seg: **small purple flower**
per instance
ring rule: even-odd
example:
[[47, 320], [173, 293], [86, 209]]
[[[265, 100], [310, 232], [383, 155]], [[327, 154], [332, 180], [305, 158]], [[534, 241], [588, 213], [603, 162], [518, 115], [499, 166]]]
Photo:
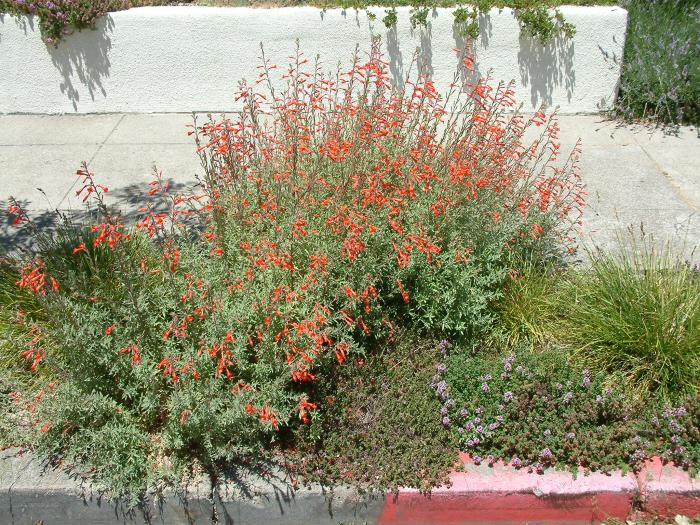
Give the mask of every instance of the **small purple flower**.
[[482, 432], [483, 434], [483, 426], [480, 425], [476, 427], [476, 432], [481, 434]]
[[583, 376], [582, 385], [585, 389], [586, 388], [590, 385], [591, 381], [590, 376], [590, 371], [586, 368], [583, 372]]
[[438, 374], [442, 375], [443, 374], [446, 372], [446, 365], [442, 364], [438, 364], [436, 368]]
[[570, 403], [573, 397], [573, 393], [572, 392], [568, 392], [564, 395], [563, 400], [563, 402], [566, 404]]
[[463, 417], [468, 417], [469, 413], [467, 409], [465, 408], [461, 408], [459, 412], [459, 415]]
[[544, 459], [550, 459], [554, 456], [553, 455], [551, 451], [547, 446], [546, 448], [544, 448], [540, 454], [540, 457]]
[[471, 448], [472, 447], [474, 446], [474, 441], [472, 439], [468, 439], [466, 443], [467, 447]]
[[511, 353], [509, 356], [504, 359], [504, 364], [503, 369], [506, 374], [512, 372], [513, 366], [512, 366], [515, 359], [515, 353]]
[[441, 398], [443, 399], [447, 398], [447, 393], [448, 387], [446, 382], [444, 381], [440, 381], [436, 386], [436, 391]]
[[497, 415], [495, 419], [500, 423], [502, 423], [504, 420], [504, 416], [500, 415]]
[[508, 402], [512, 400], [513, 398], [513, 393], [510, 391], [508, 391], [504, 393], [503, 397], [504, 401]]
[[496, 430], [499, 426], [499, 423], [497, 422], [493, 422], [489, 424], [488, 427], [489, 430], [492, 431]]
[[490, 387], [489, 387], [488, 383], [484, 382], [485, 383], [482, 383], [481, 389], [484, 393], [488, 393], [490, 391]]
[[448, 340], [443, 340], [439, 342], [438, 348], [441, 354], [446, 354], [451, 345]]
[[495, 460], [494, 456], [489, 454], [486, 459], [488, 465], [492, 467], [495, 462]]
[[481, 418], [479, 417], [475, 417], [474, 420], [473, 419], [475, 425], [477, 425], [481, 423]]
[[474, 440], [473, 441], [474, 445], [476, 445], [480, 444], [481, 441], [480, 438], [476, 437], [472, 439]]
[[551, 431], [548, 429], [546, 429], [543, 433], [544, 437], [550, 437], [551, 435]]
[[570, 432], [566, 434], [566, 438], [570, 440], [574, 440], [576, 436], [576, 433], [574, 432]]
[[450, 418], [447, 416], [446, 416], [442, 418], [442, 424], [445, 426], [449, 426], [450, 424]]
[[461, 427], [458, 427], [457, 430], [458, 433], [463, 434], [465, 431], [465, 429]]
[[675, 435], [672, 435], [670, 439], [672, 443], [677, 444], [680, 442], [680, 438], [679, 436], [674, 434]]
[[473, 431], [475, 428], [474, 422], [470, 421], [465, 424], [465, 429], [469, 431]]
[[598, 395], [596, 397], [596, 403], [598, 404], [602, 404], [603, 402], [604, 401], [602, 396]]
[[681, 406], [676, 409], [675, 414], [676, 417], [682, 417], [686, 415], [687, 413], [687, 411], [685, 407]]
[[480, 406], [475, 409], [475, 413], [479, 415], [483, 413], [484, 408]]
[[476, 465], [480, 465], [482, 461], [482, 458], [479, 456], [475, 456], [473, 459], [474, 464]]
[[637, 463], [642, 461], [646, 459], [646, 455], [644, 451], [640, 449], [636, 449], [630, 456], [630, 459], [632, 463]]
[[522, 467], [522, 462], [517, 456], [513, 456], [512, 460], [511, 458], [511, 465], [517, 469]]
[[449, 411], [447, 406], [442, 406], [440, 410], [441, 415], [445, 416], [448, 415]]

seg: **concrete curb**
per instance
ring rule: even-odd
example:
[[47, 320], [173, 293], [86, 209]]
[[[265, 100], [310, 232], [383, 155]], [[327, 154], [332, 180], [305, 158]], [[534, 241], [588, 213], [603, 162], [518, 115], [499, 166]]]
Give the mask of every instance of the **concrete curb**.
[[[310, 61], [320, 54], [323, 70], [334, 70], [339, 61], [347, 68], [356, 45], [367, 51], [373, 36], [380, 36], [393, 79], [401, 78], [410, 67], [414, 57], [430, 73], [441, 94], [453, 83], [460, 61], [453, 49], [465, 46], [450, 9], [439, 8], [431, 11], [427, 28], [411, 28], [409, 7], [398, 7], [398, 25], [388, 31], [381, 21], [385, 8], [368, 8], [377, 17], [374, 21], [363, 11], [301, 7], [260, 9], [189, 6], [141, 7], [112, 13], [98, 20], [95, 30], [86, 30], [70, 35], [56, 47], [42, 43], [36, 17], [0, 16], [0, 113], [71, 113], [231, 111], [239, 108], [234, 102], [234, 93], [241, 77], [253, 85], [259, 74], [260, 41], [264, 43], [267, 58], [284, 72], [299, 38], [301, 50]], [[537, 110], [541, 104], [561, 107], [561, 113], [597, 112], [609, 106], [616, 94], [626, 30], [627, 13], [623, 8], [606, 6], [577, 7], [564, 5], [560, 11], [577, 29], [575, 37], [544, 45], [522, 34], [511, 9], [494, 9], [482, 17], [481, 34], [474, 44], [476, 70], [484, 76], [491, 69], [495, 80], [516, 80], [516, 91], [526, 110]], [[470, 72], [459, 71], [465, 82], [474, 82]]]
[[234, 483], [227, 483], [214, 495], [207, 483], [199, 483], [185, 494], [169, 494], [157, 505], [152, 504], [128, 513], [124, 504], [104, 501], [87, 485], [83, 485], [59, 471], [45, 470], [31, 454], [18, 454], [17, 450], [5, 450], [0, 455], [0, 510], [0, 524], [34, 523], [40, 520], [47, 524], [181, 523], [274, 524], [356, 524], [405, 525], [541, 523], [554, 524], [596, 523], [608, 518], [627, 519], [641, 516], [667, 518], [680, 514], [700, 518], [700, 480], [690, 478], [689, 474], [654, 457], [638, 474], [580, 474], [575, 478], [569, 473], [549, 470], [541, 476], [498, 463], [492, 467], [475, 465], [462, 455], [466, 470], [451, 474], [451, 486], [437, 488], [428, 496], [411, 489], [401, 489], [397, 495], [375, 496], [361, 495], [347, 488], [336, 488], [332, 491], [319, 486], [294, 489], [280, 477], [243, 476]]

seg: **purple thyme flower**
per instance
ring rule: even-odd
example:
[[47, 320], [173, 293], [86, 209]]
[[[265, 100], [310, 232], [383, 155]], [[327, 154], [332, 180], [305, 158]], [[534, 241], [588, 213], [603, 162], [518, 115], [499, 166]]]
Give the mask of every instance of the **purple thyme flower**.
[[479, 456], [475, 456], [473, 459], [474, 464], [476, 465], [480, 465], [482, 461], [482, 458]]
[[473, 447], [474, 445], [474, 441], [472, 439], [468, 439], [466, 443], [469, 448]]
[[450, 408], [455, 406], [455, 400], [453, 399], [447, 399], [445, 402], [445, 406]]
[[483, 413], [484, 408], [480, 406], [475, 409], [475, 413], [479, 415]]
[[544, 437], [549, 437], [551, 435], [551, 431], [548, 429], [546, 429], [543, 433]]
[[480, 425], [476, 427], [476, 432], [479, 433], [483, 433], [483, 426]]
[[465, 429], [461, 427], [458, 427], [457, 429], [458, 433], [463, 434], [465, 431]]
[[576, 435], [575, 432], [570, 432], [566, 434], [566, 438], [570, 440], [571, 440], [575, 439]]
[[484, 393], [488, 393], [490, 391], [490, 387], [489, 387], [488, 383], [484, 382], [485, 383], [482, 383], [481, 389]]
[[630, 456], [630, 458], [631, 462], [635, 463], [640, 462], [646, 459], [646, 455], [644, 451], [640, 449], [636, 449]]
[[511, 353], [509, 356], [504, 359], [504, 364], [503, 369], [505, 373], [509, 373], [512, 372], [513, 366], [512, 366], [515, 359], [515, 353]]
[[588, 369], [583, 370], [583, 376], [582, 385], [585, 389], [586, 388], [590, 385], [591, 381], [590, 377], [590, 373]]
[[451, 345], [448, 340], [443, 340], [439, 342], [438, 348], [441, 354], [446, 354], [448, 349], [452, 346]]
[[497, 422], [493, 422], [489, 424], [488, 427], [489, 430], [492, 431], [498, 428], [499, 427], [499, 423]]
[[463, 417], [467, 417], [469, 414], [468, 410], [465, 408], [461, 408], [459, 412], [459, 415]]
[[564, 396], [563, 400], [565, 404], [567, 404], [571, 401], [573, 397], [573, 393], [571, 392], [567, 392]]
[[511, 465], [517, 469], [518, 469], [522, 467], [522, 463], [520, 459], [516, 456], [512, 456], [514, 457], [511, 460]]
[[465, 424], [465, 429], [469, 431], [473, 431], [475, 428], [474, 422], [470, 421]]
[[440, 381], [436, 386], [436, 391], [441, 398], [444, 399], [447, 397], [447, 393], [448, 387], [446, 382], [444, 381]]
[[548, 447], [547, 447], [543, 449], [540, 455], [541, 458], [546, 459], [551, 459], [553, 455], [551, 451]]
[[447, 416], [446, 416], [442, 418], [442, 424], [445, 426], [449, 426], [450, 424], [450, 418]]
[[480, 425], [481, 421], [480, 417], [475, 417], [473, 421], [474, 421], [474, 424], [478, 425], [479, 423]]
[[508, 392], [505, 392], [503, 397], [504, 401], [508, 402], [512, 400], [513, 398], [513, 393], [510, 391], [506, 391]]
[[438, 364], [436, 368], [438, 374], [444, 374], [446, 370], [446, 365], [442, 364]]
[[445, 416], [448, 415], [449, 411], [447, 406], [442, 406], [440, 410], [441, 415]]

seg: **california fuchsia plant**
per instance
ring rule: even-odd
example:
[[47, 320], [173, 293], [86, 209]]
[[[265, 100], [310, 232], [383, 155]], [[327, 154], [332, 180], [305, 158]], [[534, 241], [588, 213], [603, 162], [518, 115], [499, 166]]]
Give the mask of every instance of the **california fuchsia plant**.
[[[244, 108], [234, 119], [212, 120], [192, 128], [204, 171], [200, 194], [172, 195], [160, 176], [152, 182], [149, 197], [162, 199], [160, 208], [148, 203], [135, 227], [127, 226], [104, 202], [105, 191], [86, 166], [78, 172], [82, 185], [79, 194], [96, 203], [101, 219], [84, 230], [69, 226], [39, 244], [43, 248], [25, 259], [17, 285], [36, 294], [47, 316], [32, 347], [20, 349], [31, 367], [54, 369], [57, 380], [31, 413], [39, 430], [39, 447], [47, 456], [85, 463], [116, 493], [138, 493], [153, 479], [179, 476], [198, 464], [216, 480], [227, 464], [257, 455], [281, 428], [308, 423], [323, 405], [315, 385], [350, 358], [371, 352], [374, 342], [391, 335], [397, 323], [454, 337], [477, 336], [490, 329], [493, 319], [491, 303], [500, 296], [504, 282], [519, 271], [524, 260], [545, 260], [573, 250], [572, 230], [577, 226], [583, 195], [576, 165], [578, 148], [560, 164], [556, 120], [539, 112], [527, 121], [519, 113], [505, 114], [515, 106], [512, 85], [491, 86], [487, 79], [465, 86], [457, 83], [442, 97], [428, 78], [410, 75], [398, 90], [391, 87], [387, 65], [376, 44], [364, 58], [356, 52], [350, 67], [328, 77], [297, 53], [284, 73], [285, 89], [273, 89], [274, 67], [264, 57], [259, 80], [253, 85], [242, 82], [237, 96]], [[523, 143], [523, 133], [530, 126], [542, 129], [532, 144]], [[24, 212], [13, 202], [12, 214], [22, 224]], [[464, 67], [471, 67], [470, 57], [462, 57]]]

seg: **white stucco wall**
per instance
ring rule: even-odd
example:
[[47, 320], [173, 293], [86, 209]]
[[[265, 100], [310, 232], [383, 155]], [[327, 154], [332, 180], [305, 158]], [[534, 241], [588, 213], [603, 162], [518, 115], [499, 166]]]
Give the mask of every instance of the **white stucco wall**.
[[[257, 78], [261, 41], [271, 62], [285, 66], [298, 38], [308, 58], [319, 53], [328, 70], [340, 61], [346, 64], [357, 43], [368, 48], [372, 33], [381, 35], [393, 73], [407, 67], [416, 48], [442, 90], [451, 82], [458, 63], [453, 49], [460, 45], [450, 9], [438, 9], [431, 13], [429, 29], [410, 29], [408, 8], [399, 9], [398, 26], [389, 32], [382, 23], [384, 8], [371, 9], [378, 17], [373, 23], [364, 12], [336, 9], [325, 11], [309, 7], [267, 9], [188, 7], [143, 7], [111, 14], [99, 21], [96, 32], [88, 30], [68, 36], [56, 49], [41, 42], [36, 19], [0, 15], [0, 113], [67, 113], [224, 111], [235, 109], [233, 95], [238, 80], [244, 77], [252, 81]], [[495, 10], [482, 19], [481, 34], [475, 45], [478, 70], [483, 73], [492, 68], [495, 79], [517, 80], [518, 98], [529, 111], [543, 102], [551, 106], [559, 105], [562, 113], [595, 112], [608, 105], [615, 95], [626, 28], [626, 11], [616, 7], [562, 7], [565, 17], [578, 28], [574, 39], [543, 47], [531, 39], [521, 36], [517, 21], [509, 9]]]

